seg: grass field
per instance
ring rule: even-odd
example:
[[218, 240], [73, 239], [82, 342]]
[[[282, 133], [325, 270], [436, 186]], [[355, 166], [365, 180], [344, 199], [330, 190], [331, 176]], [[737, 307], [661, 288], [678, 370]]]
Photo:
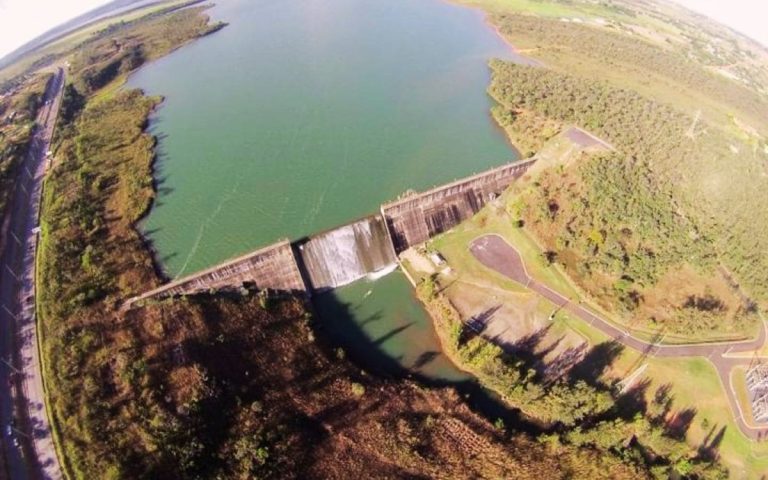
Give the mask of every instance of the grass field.
[[532, 0], [461, 0], [462, 4], [479, 8], [494, 13], [523, 12], [550, 17], [568, 17], [597, 18], [614, 18], [621, 17], [618, 11], [607, 6], [595, 3], [579, 2], [570, 3]]
[[[625, 378], [641, 366], [647, 364], [639, 380], [648, 379], [644, 395], [649, 401], [658, 386], [671, 384], [671, 396], [675, 410], [691, 408], [695, 410], [695, 415], [687, 431], [687, 441], [694, 447], [701, 445], [724, 428], [718, 448], [722, 461], [730, 470], [732, 478], [747, 479], [758, 479], [761, 472], [768, 471], [768, 443], [753, 443], [742, 435], [735, 423], [722, 386], [713, 365], [706, 358], [688, 358], [674, 359], [644, 358], [634, 350], [625, 349], [606, 372], [606, 380]], [[558, 270], [546, 265], [537, 246], [522, 229], [516, 228], [502, 216], [492, 214], [493, 207], [487, 208], [472, 219], [431, 241], [430, 246], [443, 254], [456, 278], [471, 277], [514, 292], [520, 292], [520, 285], [509, 285], [509, 280], [481, 265], [469, 252], [468, 245], [471, 240], [485, 234], [494, 233], [501, 235], [521, 252], [530, 274], [555, 290], [563, 289], [578, 298], [577, 293]], [[564, 328], [571, 329], [594, 346], [611, 339], [577, 318], [560, 311], [555, 318], [558, 333]]]

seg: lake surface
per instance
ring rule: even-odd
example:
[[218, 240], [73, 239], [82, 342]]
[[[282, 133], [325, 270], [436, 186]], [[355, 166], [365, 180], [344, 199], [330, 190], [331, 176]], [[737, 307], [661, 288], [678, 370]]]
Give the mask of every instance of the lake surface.
[[189, 274], [283, 237], [294, 238], [338, 225], [376, 211], [380, 204], [411, 188], [422, 189], [510, 161], [515, 154], [489, 116], [491, 101], [485, 93], [491, 76], [486, 64], [491, 57], [510, 57], [511, 51], [485, 23], [480, 12], [435, 0], [222, 0], [211, 12], [212, 17], [231, 25], [139, 70], [128, 84], [167, 98], [153, 119], [151, 130], [159, 139], [158, 175], [161, 181], [157, 203], [143, 225], [169, 277]]
[[[152, 119], [150, 131], [158, 137], [158, 199], [142, 228], [151, 241], [169, 278], [184, 276], [284, 237], [296, 238], [345, 223], [378, 210], [379, 205], [410, 189], [424, 189], [516, 159], [516, 154], [489, 116], [491, 101], [485, 92], [491, 76], [486, 62], [493, 57], [514, 58], [510, 48], [486, 25], [480, 12], [436, 0], [222, 0], [210, 11], [213, 18], [231, 25], [141, 69], [129, 79], [129, 85], [166, 98]], [[322, 319], [350, 351], [360, 346], [380, 365], [411, 369], [431, 378], [457, 382], [465, 378], [442, 354], [429, 318], [415, 299], [403, 274], [397, 273], [371, 284], [358, 283], [316, 299]]]

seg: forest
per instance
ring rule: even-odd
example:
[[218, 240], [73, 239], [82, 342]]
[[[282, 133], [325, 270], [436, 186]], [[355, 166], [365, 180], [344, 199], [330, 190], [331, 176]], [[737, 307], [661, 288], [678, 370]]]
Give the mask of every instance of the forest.
[[[766, 183], [760, 173], [760, 152], [714, 128], [692, 139], [688, 132], [694, 120], [673, 108], [629, 90], [563, 73], [497, 61], [492, 63], [493, 79], [489, 92], [499, 102], [493, 116], [511, 133], [513, 140], [526, 136], [528, 144], [541, 144], [559, 130], [551, 127], [572, 124], [583, 127], [611, 143], [616, 151], [583, 159], [571, 165], [546, 172], [523, 193], [514, 207], [524, 224], [542, 238], [559, 263], [604, 306], [653, 328], [661, 325], [676, 333], [717, 334], [751, 331], [757, 320], [756, 303], [767, 299], [766, 257], [759, 254], [768, 243], [768, 210], [759, 208], [766, 198], [759, 193]], [[736, 274], [753, 301], [747, 299], [725, 308], [708, 308], [709, 303], [682, 300], [666, 318], [643, 312], [642, 304], [668, 273], [683, 267], [691, 267], [700, 281], [719, 276], [721, 268]], [[715, 296], [706, 288], [699, 296]]]
[[526, 346], [513, 350], [505, 350], [482, 336], [461, 320], [460, 315], [442, 291], [443, 284], [429, 275], [417, 287], [418, 298], [427, 306], [435, 322], [446, 353], [462, 368], [476, 376], [482, 384], [499, 394], [506, 404], [521, 411], [524, 417], [535, 422], [541, 430], [540, 441], [579, 448], [588, 447], [615, 461], [650, 473], [653, 478], [672, 478], [676, 475], [704, 479], [727, 478], [727, 471], [718, 462], [718, 447], [723, 431], [717, 432], [703, 444], [693, 448], [686, 441], [686, 431], [694, 417], [693, 410], [675, 405], [668, 385], [658, 386], [654, 392], [648, 392], [649, 384], [641, 382], [636, 388], [622, 391], [616, 387], [616, 380], [608, 380], [604, 374], [624, 348], [616, 342], [605, 342], [592, 346], [583, 359], [573, 365], [562, 375], [549, 375], [541, 360], [544, 354], [533, 353], [539, 348], [534, 335], [526, 339]]
[[544, 60], [553, 69], [613, 83], [621, 87], [628, 87], [667, 103], [678, 103], [688, 108], [704, 108], [711, 103], [720, 110], [719, 115], [735, 112], [764, 131], [768, 128], [768, 102], [765, 97], [748, 86], [712, 72], [691, 58], [688, 51], [675, 43], [668, 42], [657, 44], [639, 39], [625, 33], [617, 32], [615, 28], [603, 28], [525, 15], [503, 14], [491, 17], [491, 21], [518, 46], [532, 50], [535, 57]]
[[[55, 160], [44, 186], [38, 261], [38, 308], [46, 384], [52, 424], [63, 468], [73, 478], [101, 478], [106, 470], [100, 460], [118, 436], [104, 437], [103, 419], [121, 415], [119, 406], [125, 391], [115, 391], [109, 377], [110, 372], [128, 375], [113, 363], [118, 352], [131, 349], [137, 339], [114, 327], [121, 299], [160, 283], [151, 256], [134, 225], [148, 209], [154, 196], [152, 169], [155, 139], [144, 132], [149, 114], [161, 99], [144, 96], [139, 90], [102, 89], [98, 98], [94, 96], [96, 85], [87, 81], [96, 69], [82, 57], [73, 63], [63, 99], [55, 143]], [[142, 41], [146, 58], [154, 58], [214, 29], [201, 7], [160, 16], [154, 15], [145, 23], [132, 23], [117, 30], [114, 36], [91, 45], [92, 51], [103, 52], [116, 43], [123, 45]], [[111, 60], [97, 55], [91, 57], [97, 66]], [[120, 54], [120, 74], [126, 73]]]

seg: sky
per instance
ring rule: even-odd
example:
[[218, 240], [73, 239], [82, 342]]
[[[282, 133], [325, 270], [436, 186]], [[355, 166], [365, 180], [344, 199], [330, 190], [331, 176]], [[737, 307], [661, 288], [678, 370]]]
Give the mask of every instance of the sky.
[[763, 0], [671, 0], [683, 5], [689, 9], [703, 14], [742, 33], [758, 41], [764, 46], [768, 47], [768, 28], [765, 23], [768, 18], [768, 3]]
[[44, 33], [52, 28], [94, 8], [108, 2], [108, 0], [0, 0], [0, 58], [30, 40]]
[[[0, 0], [0, 58], [30, 40], [52, 28], [70, 19], [109, 1], [107, 0]], [[768, 29], [765, 25], [768, 14], [768, 3], [760, 0], [673, 0], [693, 10], [704, 14], [741, 32], [768, 46]]]

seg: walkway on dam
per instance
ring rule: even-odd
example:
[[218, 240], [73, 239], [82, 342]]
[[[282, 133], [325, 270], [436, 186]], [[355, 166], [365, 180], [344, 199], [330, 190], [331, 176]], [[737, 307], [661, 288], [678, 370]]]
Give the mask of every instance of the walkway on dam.
[[580, 303], [574, 303], [570, 299], [531, 277], [526, 268], [519, 251], [499, 235], [492, 234], [482, 236], [472, 241], [469, 247], [471, 253], [483, 265], [511, 279], [537, 293], [562, 309], [576, 316], [614, 340], [647, 356], [662, 357], [705, 357], [714, 365], [726, 394], [736, 422], [740, 430], [751, 440], [761, 440], [768, 437], [768, 427], [757, 428], [747, 424], [736, 394], [730, 382], [730, 374], [734, 367], [748, 364], [750, 359], [727, 357], [731, 353], [748, 352], [756, 350], [763, 346], [766, 340], [766, 325], [763, 319], [759, 335], [754, 339], [746, 341], [678, 345], [662, 345], [658, 343], [650, 343], [633, 336], [628, 332], [598, 316]]

